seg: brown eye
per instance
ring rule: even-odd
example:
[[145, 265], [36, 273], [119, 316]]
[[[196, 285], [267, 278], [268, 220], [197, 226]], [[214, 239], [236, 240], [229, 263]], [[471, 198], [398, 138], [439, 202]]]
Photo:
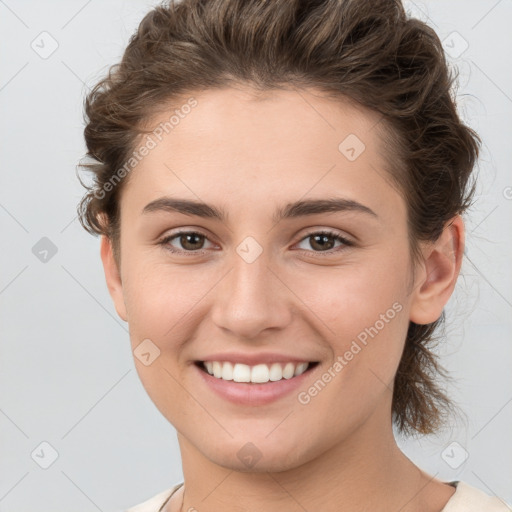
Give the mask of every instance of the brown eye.
[[197, 233], [187, 233], [179, 235], [179, 241], [182, 247], [187, 250], [196, 250], [201, 249], [204, 243], [204, 237]]
[[316, 235], [312, 235], [309, 237], [311, 241], [311, 247], [318, 250], [328, 250], [333, 248], [335, 244], [334, 237], [322, 234], [318, 234]]
[[206, 236], [197, 232], [182, 231], [166, 237], [159, 243], [172, 252], [179, 253], [200, 251], [205, 248], [205, 241], [208, 240]]
[[[333, 253], [353, 245], [352, 242], [339, 234], [335, 232], [326, 231], [328, 232], [317, 232], [311, 233], [301, 240], [300, 244], [306, 242], [313, 251], [306, 248], [307, 252], [329, 252]], [[338, 245], [336, 246], [337, 241]]]

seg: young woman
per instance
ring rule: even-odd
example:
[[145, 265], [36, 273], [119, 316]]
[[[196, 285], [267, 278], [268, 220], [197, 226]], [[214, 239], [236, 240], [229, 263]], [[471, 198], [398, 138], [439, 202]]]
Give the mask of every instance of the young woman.
[[505, 502], [461, 481], [444, 482], [418, 468], [397, 448], [392, 424], [402, 433], [433, 433], [443, 425], [452, 404], [437, 383], [441, 370], [429, 346], [457, 280], [464, 251], [464, 225], [461, 215], [472, 201], [471, 171], [478, 157], [479, 137], [459, 120], [450, 92], [452, 84], [440, 42], [433, 30], [418, 20], [407, 18], [399, 0], [185, 0], [156, 7], [144, 17], [120, 61], [87, 97], [85, 138], [94, 181], [79, 207], [83, 227], [102, 236], [101, 253], [107, 284], [119, 316], [128, 322], [137, 371], [151, 399], [177, 431], [185, 480], [130, 510], [134, 512], [301, 511], [495, 512], [509, 510]]

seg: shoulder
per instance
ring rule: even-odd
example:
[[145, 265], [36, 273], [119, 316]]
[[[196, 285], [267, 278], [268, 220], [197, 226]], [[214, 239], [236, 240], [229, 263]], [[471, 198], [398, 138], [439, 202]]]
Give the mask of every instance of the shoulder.
[[512, 508], [503, 500], [496, 496], [490, 496], [483, 491], [462, 481], [449, 482], [456, 486], [456, 490], [441, 512], [511, 512]]
[[177, 489], [183, 485], [183, 483], [179, 483], [168, 489], [161, 492], [157, 494], [145, 501], [126, 510], [125, 512], [159, 512], [160, 508], [167, 502], [170, 497]]

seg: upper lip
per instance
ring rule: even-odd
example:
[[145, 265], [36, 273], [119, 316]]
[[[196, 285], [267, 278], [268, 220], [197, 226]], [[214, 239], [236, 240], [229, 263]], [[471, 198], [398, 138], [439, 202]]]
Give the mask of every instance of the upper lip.
[[284, 354], [276, 353], [256, 353], [252, 354], [244, 353], [237, 353], [232, 352], [228, 353], [218, 353], [210, 355], [198, 360], [203, 362], [208, 361], [230, 362], [233, 364], [239, 363], [251, 366], [258, 364], [285, 363], [291, 362], [296, 364], [303, 363], [317, 362], [313, 359], [306, 359]]

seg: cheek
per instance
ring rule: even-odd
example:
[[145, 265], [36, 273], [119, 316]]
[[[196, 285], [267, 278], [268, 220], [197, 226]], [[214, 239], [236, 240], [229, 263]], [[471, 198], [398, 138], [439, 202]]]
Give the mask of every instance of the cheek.
[[[297, 295], [302, 298], [310, 311], [309, 317], [321, 319], [315, 322], [323, 335], [317, 338], [325, 340], [333, 363], [341, 357], [342, 370], [339, 365], [331, 372], [337, 375], [336, 382], [332, 387], [337, 389], [342, 401], [350, 401], [352, 397], [366, 395], [371, 402], [371, 396], [383, 391], [385, 386], [391, 384], [400, 360], [409, 323], [406, 287], [407, 252], [386, 256], [381, 254], [370, 264], [324, 269], [304, 279], [295, 277]], [[342, 389], [350, 393], [342, 393]]]
[[[345, 266], [310, 269], [302, 274], [298, 272], [287, 277], [294, 285], [294, 292], [319, 320], [323, 330], [328, 334], [328, 339], [345, 341], [359, 337], [364, 339], [364, 332], [376, 325], [378, 331], [401, 332], [404, 326], [403, 315], [398, 314], [407, 309], [406, 298], [406, 262], [401, 260], [400, 255], [385, 259], [379, 254], [379, 261], [349, 264]], [[344, 349], [343, 344], [339, 347], [334, 343], [335, 348]]]
[[[185, 358], [183, 352], [184, 340], [189, 340], [193, 337], [198, 321], [197, 315], [198, 305], [209, 288], [205, 282], [204, 276], [191, 270], [187, 272], [182, 269], [172, 272], [169, 265], [156, 262], [147, 262], [133, 257], [125, 262], [125, 272], [126, 278], [123, 283], [130, 330], [130, 338], [136, 369], [141, 382], [152, 400], [161, 413], [170, 421], [179, 423], [185, 411], [195, 410], [193, 402], [183, 386], [187, 370], [182, 363]], [[151, 363], [147, 364], [136, 355], [142, 353], [142, 346], [149, 346], [144, 352], [151, 352]]]
[[[312, 308], [322, 319], [322, 339], [327, 343], [332, 359], [327, 361], [317, 379], [311, 386], [300, 390], [299, 401], [302, 408], [300, 418], [307, 424], [311, 416], [335, 437], [343, 438], [364, 421], [377, 409], [381, 411], [391, 408], [391, 393], [394, 377], [400, 361], [408, 325], [407, 309], [397, 288], [377, 284], [373, 279], [352, 279], [348, 278], [336, 281], [327, 279], [322, 284], [325, 293], [316, 295]], [[306, 297], [309, 290], [303, 289]], [[316, 286], [309, 291], [315, 293]]]
[[158, 263], [151, 263], [131, 261], [126, 264], [126, 279], [123, 285], [131, 333], [148, 338], [167, 343], [178, 335], [183, 338], [193, 316], [194, 309], [206, 295], [210, 287], [204, 273], [194, 270], [192, 266], [172, 271], [169, 265]]

